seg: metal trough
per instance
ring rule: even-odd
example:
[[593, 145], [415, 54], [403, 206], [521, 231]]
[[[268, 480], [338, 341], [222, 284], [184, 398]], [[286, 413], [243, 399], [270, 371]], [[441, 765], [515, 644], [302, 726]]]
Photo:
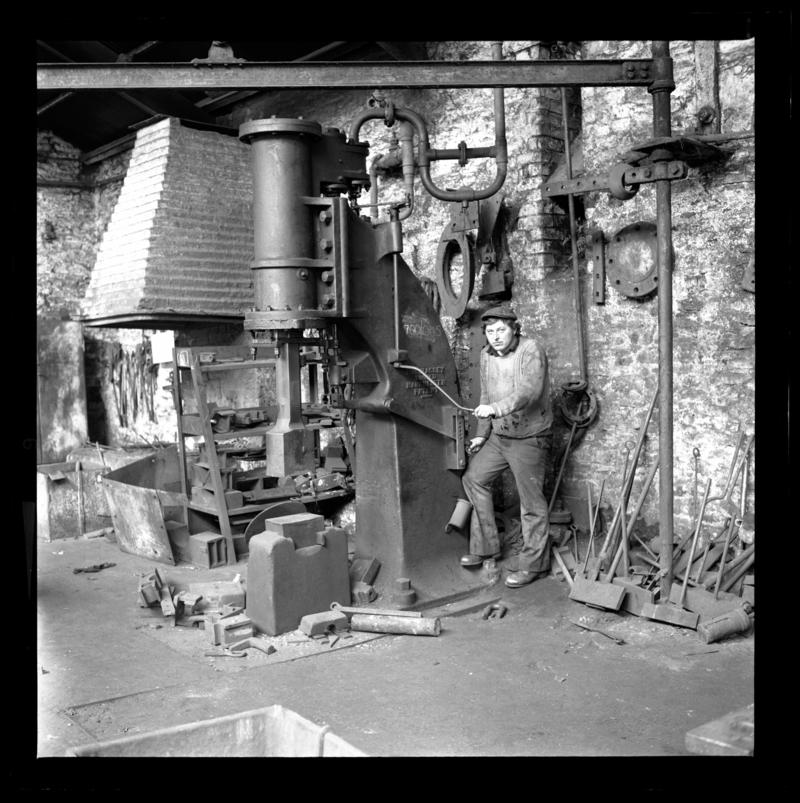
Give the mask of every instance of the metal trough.
[[158, 730], [143, 734], [71, 748], [65, 753], [69, 757], [365, 757], [368, 756], [331, 732], [328, 726], [321, 726], [278, 704], [268, 707]]

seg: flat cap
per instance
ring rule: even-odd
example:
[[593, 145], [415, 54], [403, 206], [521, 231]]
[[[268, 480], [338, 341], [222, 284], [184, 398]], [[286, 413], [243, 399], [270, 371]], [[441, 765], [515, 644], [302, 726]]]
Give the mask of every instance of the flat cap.
[[515, 321], [517, 320], [517, 315], [509, 306], [496, 306], [486, 310], [481, 316], [481, 320], [484, 321], [489, 318], [497, 318]]

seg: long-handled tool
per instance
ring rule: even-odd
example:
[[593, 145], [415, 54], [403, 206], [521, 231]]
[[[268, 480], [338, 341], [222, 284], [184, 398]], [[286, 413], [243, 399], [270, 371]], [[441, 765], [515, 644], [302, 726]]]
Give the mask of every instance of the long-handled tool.
[[727, 492], [732, 480], [734, 468], [740, 451], [745, 442], [746, 432], [741, 429], [741, 422], [739, 422], [739, 435], [734, 453], [731, 460], [728, 476], [721, 496], [717, 497], [712, 497], [707, 501], [712, 502], [721, 500]]
[[724, 592], [732, 588], [737, 581], [750, 569], [754, 562], [754, 551], [755, 545], [751, 545], [748, 549], [743, 552], [736, 560], [744, 559], [740, 566], [736, 569], [734, 573], [729, 576], [727, 576], [721, 590]]
[[720, 563], [715, 583], [714, 596], [717, 600], [719, 593], [722, 579], [725, 569], [725, 561], [733, 534], [734, 529], [738, 524], [741, 525], [741, 519], [735, 518], [737, 519], [732, 519], [731, 524], [727, 530], [722, 553], [720, 557]]
[[727, 513], [737, 517], [740, 513], [740, 506], [733, 502], [731, 497], [737, 482], [740, 473], [747, 459], [751, 447], [754, 440], [754, 433], [749, 438], [735, 468], [733, 478], [729, 485], [726, 493], [721, 501], [721, 507]]
[[607, 561], [608, 555], [611, 549], [611, 543], [615, 540], [616, 532], [626, 496], [626, 488], [628, 476], [627, 472], [630, 454], [630, 449], [626, 441], [625, 448], [625, 459], [620, 486], [620, 496], [611, 525], [609, 527], [602, 545], [598, 559], [590, 571], [588, 578], [593, 581], [597, 579], [602, 568]]
[[[658, 460], [656, 460], [651, 469], [642, 488], [633, 512], [626, 525], [623, 537], [623, 541], [627, 541], [627, 534], [628, 526], [635, 522], [638, 517], [653, 481], [655, 474], [658, 469]], [[624, 555], [625, 545], [621, 541], [608, 572], [605, 578], [605, 582], [611, 582], [616, 572], [620, 560]], [[645, 548], [647, 547], [640, 541]]]
[[592, 560], [597, 561], [595, 546], [595, 528], [601, 505], [605, 482], [605, 478], [602, 478], [601, 485], [596, 506], [592, 516], [591, 503], [591, 495], [590, 490], [588, 495], [590, 506], [589, 516], [590, 520], [589, 544], [587, 548], [587, 553], [580, 573], [582, 577], [586, 577], [587, 567], [591, 556]]
[[[641, 427], [633, 458], [631, 469], [624, 483], [626, 504], [629, 496], [642, 447], [659, 393], [659, 383], [656, 383], [656, 387], [643, 423]], [[615, 537], [621, 510], [618, 508], [603, 544], [600, 555], [601, 559], [596, 569], [590, 573], [591, 579], [596, 580], [601, 566], [606, 563], [610, 549], [610, 544]]]
[[711, 485], [710, 477], [707, 481], [703, 499], [700, 510], [698, 515], [689, 553], [688, 561], [680, 596], [677, 605], [682, 608], [685, 599], [686, 591], [688, 584], [689, 576], [694, 558], [694, 555], [699, 534], [701, 527]]

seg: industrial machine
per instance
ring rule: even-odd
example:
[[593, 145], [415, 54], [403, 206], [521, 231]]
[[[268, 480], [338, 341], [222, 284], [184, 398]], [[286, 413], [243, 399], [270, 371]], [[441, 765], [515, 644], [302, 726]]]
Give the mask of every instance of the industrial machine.
[[[390, 206], [388, 221], [376, 223], [360, 214], [357, 199], [370, 182], [366, 166], [367, 144], [336, 130], [309, 120], [271, 117], [242, 123], [239, 137], [252, 147], [254, 179], [254, 307], [245, 314], [244, 326], [252, 335], [253, 354], [275, 355], [279, 414], [266, 442], [267, 476], [280, 477], [314, 469], [314, 433], [304, 428], [301, 415], [301, 365], [315, 365], [322, 369], [330, 407], [355, 412], [356, 452], [356, 557], [375, 558], [382, 564], [375, 586], [383, 594], [410, 585], [419, 602], [458, 596], [479, 584], [481, 579], [461, 569], [457, 558], [468, 547], [463, 533], [444, 528], [459, 498], [463, 496], [460, 475], [466, 464], [464, 442], [469, 411], [460, 404], [456, 366], [440, 319], [421, 283], [401, 257], [403, 248], [401, 218], [411, 199]], [[368, 112], [363, 119], [384, 114]], [[413, 182], [413, 157], [409, 170]]]

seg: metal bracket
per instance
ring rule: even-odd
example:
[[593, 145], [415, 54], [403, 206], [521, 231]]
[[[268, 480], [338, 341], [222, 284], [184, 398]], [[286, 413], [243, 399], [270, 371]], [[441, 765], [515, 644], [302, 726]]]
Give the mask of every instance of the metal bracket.
[[[685, 178], [688, 174], [688, 165], [682, 161], [669, 161], [642, 165], [635, 167], [628, 165], [620, 175], [622, 185], [629, 187], [637, 187], [641, 184], [654, 182], [662, 180], [677, 180]], [[582, 194], [592, 192], [612, 192], [612, 177], [610, 173], [605, 175], [598, 174], [579, 177], [569, 180], [565, 179], [544, 184], [544, 196], [551, 197]]]
[[605, 279], [606, 275], [605, 266], [605, 242], [602, 230], [597, 229], [591, 235], [591, 257], [593, 265], [593, 300], [595, 304], [601, 305], [605, 304]]

